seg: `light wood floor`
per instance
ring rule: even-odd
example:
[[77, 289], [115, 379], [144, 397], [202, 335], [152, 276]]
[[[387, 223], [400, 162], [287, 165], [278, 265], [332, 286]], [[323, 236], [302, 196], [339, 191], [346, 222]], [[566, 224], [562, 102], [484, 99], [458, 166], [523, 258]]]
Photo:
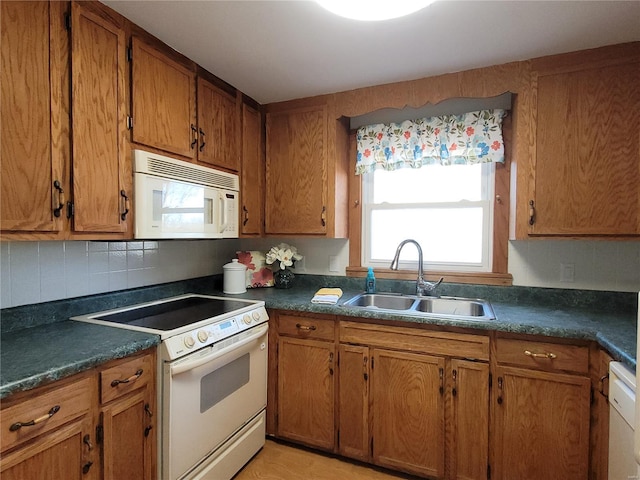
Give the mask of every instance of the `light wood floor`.
[[263, 449], [232, 480], [394, 480], [416, 478], [409, 476], [403, 476], [384, 473], [375, 469], [311, 451], [267, 440]]

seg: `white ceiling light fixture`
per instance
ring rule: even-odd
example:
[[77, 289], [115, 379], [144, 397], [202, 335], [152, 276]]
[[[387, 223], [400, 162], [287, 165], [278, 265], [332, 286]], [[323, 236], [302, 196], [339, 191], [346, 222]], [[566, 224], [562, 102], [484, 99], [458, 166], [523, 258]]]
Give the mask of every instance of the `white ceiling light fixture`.
[[424, 8], [436, 0], [316, 0], [317, 3], [327, 10], [337, 15], [350, 19], [365, 21], [379, 21], [392, 19], [408, 15]]

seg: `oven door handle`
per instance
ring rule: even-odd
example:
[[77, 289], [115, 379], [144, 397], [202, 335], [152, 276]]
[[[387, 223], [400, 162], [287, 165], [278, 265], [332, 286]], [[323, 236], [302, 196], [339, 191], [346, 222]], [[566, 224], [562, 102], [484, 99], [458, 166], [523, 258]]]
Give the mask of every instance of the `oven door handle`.
[[240, 341], [217, 351], [212, 352], [205, 356], [192, 360], [188, 360], [171, 365], [170, 369], [172, 377], [189, 370], [196, 368], [209, 362], [231, 351], [242, 347], [250, 343], [264, 335], [268, 330], [268, 325], [266, 323], [256, 328], [256, 332], [249, 336], [248, 336]]

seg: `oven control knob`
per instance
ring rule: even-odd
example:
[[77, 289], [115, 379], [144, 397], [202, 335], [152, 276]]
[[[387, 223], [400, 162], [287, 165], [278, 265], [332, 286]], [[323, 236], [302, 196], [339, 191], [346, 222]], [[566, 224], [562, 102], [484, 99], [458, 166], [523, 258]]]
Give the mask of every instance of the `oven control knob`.
[[260, 319], [260, 312], [258, 311], [254, 311], [252, 314], [253, 320], [255, 321], [259, 321]]
[[208, 337], [208, 333], [206, 331], [202, 330], [198, 332], [197, 336], [199, 341], [203, 343], [207, 341]]
[[247, 314], [246, 313], [243, 317], [243, 322], [248, 325], [249, 324], [252, 322], [251, 317]]
[[187, 348], [192, 348], [195, 344], [195, 340], [190, 335], [184, 338], [184, 343]]

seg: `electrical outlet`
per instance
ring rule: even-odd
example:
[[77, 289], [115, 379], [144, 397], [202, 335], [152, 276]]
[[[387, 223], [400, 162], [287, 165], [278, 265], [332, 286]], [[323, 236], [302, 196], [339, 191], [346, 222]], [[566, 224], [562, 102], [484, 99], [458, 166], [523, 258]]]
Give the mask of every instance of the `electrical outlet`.
[[329, 272], [339, 272], [339, 270], [337, 256], [329, 256]]
[[563, 282], [571, 283], [575, 281], [575, 264], [560, 264], [560, 281]]

